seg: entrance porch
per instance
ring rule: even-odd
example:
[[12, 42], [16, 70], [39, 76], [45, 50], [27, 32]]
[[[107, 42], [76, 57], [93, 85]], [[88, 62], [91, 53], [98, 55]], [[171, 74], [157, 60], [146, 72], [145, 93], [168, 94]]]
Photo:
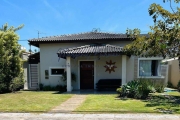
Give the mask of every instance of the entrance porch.
[[[72, 90], [72, 86], [77, 90], [96, 89], [96, 83], [101, 79], [121, 79], [123, 84], [121, 85], [126, 84], [127, 78], [126, 80], [127, 74], [127, 59], [129, 59], [129, 57], [122, 52], [122, 47], [110, 45], [100, 46], [91, 46], [72, 48], [61, 50], [57, 52], [59, 59], [64, 58], [66, 59], [66, 63], [67, 83], [67, 92], [71, 92]], [[71, 79], [71, 73], [73, 72], [75, 73], [77, 78], [76, 82], [72, 82]]]

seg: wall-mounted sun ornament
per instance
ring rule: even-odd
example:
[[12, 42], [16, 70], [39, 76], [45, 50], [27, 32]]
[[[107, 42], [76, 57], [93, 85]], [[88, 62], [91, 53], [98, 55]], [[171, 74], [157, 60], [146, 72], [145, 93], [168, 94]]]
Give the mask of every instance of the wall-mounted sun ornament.
[[106, 60], [106, 65], [104, 67], [106, 68], [105, 72], [109, 71], [110, 74], [112, 71], [115, 72], [115, 68], [117, 68], [115, 65], [116, 62], [112, 62], [112, 61], [111, 59], [108, 63]]

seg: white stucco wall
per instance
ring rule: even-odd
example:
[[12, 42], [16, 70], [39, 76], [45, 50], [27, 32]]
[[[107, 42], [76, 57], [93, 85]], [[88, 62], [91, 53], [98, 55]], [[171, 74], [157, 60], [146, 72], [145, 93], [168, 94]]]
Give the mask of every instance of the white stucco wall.
[[[61, 79], [60, 81], [60, 76], [50, 76], [50, 73], [49, 75], [49, 79], [45, 79], [45, 70], [49, 70], [51, 66], [52, 67], [65, 67], [66, 63], [66, 60], [61, 58], [60, 61], [56, 53], [59, 49], [63, 49], [67, 48], [83, 46], [84, 45], [88, 45], [92, 43], [88, 42], [85, 42], [87, 43], [58, 43], [44, 44], [40, 44], [40, 76], [41, 80], [40, 80], [44, 85], [48, 85], [55, 86], [58, 84], [64, 84], [65, 82], [64, 83]], [[79, 75], [78, 68], [78, 64], [80, 60], [91, 60], [95, 61], [96, 66], [95, 82], [93, 83], [96, 84], [99, 79], [105, 79], [112, 78], [121, 79], [122, 71], [121, 67], [122, 65], [122, 60], [121, 56], [117, 56], [109, 57], [111, 56], [105, 57], [100, 57], [100, 60], [97, 60], [97, 57], [93, 56], [94, 57], [79, 57], [75, 59], [71, 59], [72, 64], [71, 62], [72, 68], [71, 66], [71, 71], [75, 73], [77, 77], [77, 81], [76, 82], [72, 82], [72, 85], [74, 89], [79, 89], [79, 84], [78, 73]], [[133, 57], [127, 57], [127, 73], [132, 73], [127, 75], [127, 81], [131, 80], [133, 77], [133, 66], [134, 66]], [[117, 68], [115, 68], [115, 72], [112, 72], [110, 75], [107, 71], [106, 73], [105, 70], [104, 66], [106, 63], [106, 61], [110, 62], [108, 61], [112, 60], [112, 62], [116, 62], [116, 64]], [[122, 47], [127, 44], [129, 43], [129, 41], [125, 41], [119, 42], [115, 41], [113, 42], [103, 42], [103, 44], [108, 44], [122, 46]], [[96, 87], [95, 85], [93, 86]]]
[[131, 57], [127, 57], [127, 63], [126, 76], [126, 82], [128, 82], [132, 80], [134, 80], [134, 61], [135, 57], [133, 56], [129, 56]]
[[[72, 64], [71, 68], [72, 72], [74, 72], [77, 76], [77, 81], [72, 83], [73, 88], [75, 89], [79, 89], [80, 87], [80, 76], [79, 78], [80, 72], [80, 67], [79, 65], [80, 61], [94, 61], [94, 88], [96, 88], [96, 83], [97, 83], [99, 79], [121, 79], [121, 72], [122, 74], [121, 67], [122, 65], [121, 56], [116, 56], [100, 57], [100, 59], [97, 58], [97, 56], [92, 56], [90, 57], [79, 57], [75, 59], [71, 59], [71, 66]], [[106, 60], [108, 63], [111, 59], [113, 61], [111, 62], [116, 62], [115, 65], [118, 68], [115, 68], [115, 72], [112, 71], [110, 74], [107, 70], [107, 73], [106, 71], [105, 73], [106, 69], [104, 66], [106, 65]]]

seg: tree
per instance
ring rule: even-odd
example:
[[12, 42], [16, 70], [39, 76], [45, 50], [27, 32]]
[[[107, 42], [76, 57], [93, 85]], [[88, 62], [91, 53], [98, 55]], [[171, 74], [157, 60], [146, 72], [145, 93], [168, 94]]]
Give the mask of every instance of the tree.
[[3, 28], [3, 29], [0, 30], [0, 92], [6, 92], [10, 90], [10, 86], [12, 86], [11, 84], [15, 83], [13, 81], [15, 78], [17, 82], [17, 79], [21, 79], [22, 77], [23, 72], [22, 65], [21, 53], [20, 46], [18, 43], [19, 36], [15, 33], [15, 31], [20, 29], [23, 27], [16, 27], [18, 28], [10, 27], [8, 29], [8, 25], [6, 23]]
[[[140, 34], [140, 29], [137, 29], [137, 28], [133, 30], [129, 29], [127, 29], [127, 32], [126, 32], [129, 37], [132, 38], [133, 42], [125, 47], [124, 49], [127, 53], [132, 54], [138, 56], [150, 57], [155, 56], [163, 56], [163, 58], [169, 57], [170, 58], [180, 57], [180, 9], [178, 6], [175, 11], [172, 6], [172, 0], [163, 0], [164, 4], [165, 3], [169, 2], [171, 11], [169, 11], [165, 9], [161, 6], [157, 4], [153, 3], [153, 5], [152, 3], [149, 9], [149, 15], [152, 16], [154, 23], [154, 25], [150, 27], [151, 32], [148, 33], [148, 35], [144, 35]], [[174, 3], [177, 3], [177, 6], [180, 1], [180, 0], [174, 0]]]
[[5, 31], [3, 32], [8, 31], [12, 31], [16, 32], [16, 31], [21, 29], [25, 26], [23, 24], [18, 26], [18, 27], [15, 28], [14, 26], [10, 26], [9, 28], [7, 23], [5, 23], [0, 30], [1, 31]]

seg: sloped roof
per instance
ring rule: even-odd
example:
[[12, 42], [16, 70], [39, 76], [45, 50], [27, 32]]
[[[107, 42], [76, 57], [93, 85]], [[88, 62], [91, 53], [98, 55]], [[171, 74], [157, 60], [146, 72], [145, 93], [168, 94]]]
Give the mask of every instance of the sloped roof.
[[54, 36], [46, 37], [30, 39], [29, 41], [59, 41], [74, 40], [87, 40], [92, 39], [90, 40], [97, 39], [118, 39], [116, 38], [120, 39], [127, 38], [127, 35], [126, 34], [112, 33], [95, 32], [94, 32], [85, 32], [87, 33], [72, 34], [62, 35], [58, 36]]
[[123, 47], [112, 45], [107, 44], [105, 45], [88, 45], [77, 47], [71, 48], [60, 50], [57, 52], [58, 56], [58, 57], [63, 58], [67, 58], [65, 57], [69, 56], [73, 58], [75, 58], [79, 56], [91, 56], [89, 55], [100, 56], [98, 55], [102, 56], [117, 55], [119, 55], [123, 53]]
[[28, 40], [30, 43], [31, 44], [35, 46], [39, 46], [39, 43], [48, 43], [46, 42], [50, 43], [59, 42], [57, 43], [64, 42], [70, 42], [87, 41], [95, 41], [99, 40], [97, 41], [110, 40], [131, 40], [126, 34], [116, 33], [99, 32], [86, 32], [84, 33], [74, 34], [70, 34], [57, 36], [53, 36], [38, 38], [36, 38]]

